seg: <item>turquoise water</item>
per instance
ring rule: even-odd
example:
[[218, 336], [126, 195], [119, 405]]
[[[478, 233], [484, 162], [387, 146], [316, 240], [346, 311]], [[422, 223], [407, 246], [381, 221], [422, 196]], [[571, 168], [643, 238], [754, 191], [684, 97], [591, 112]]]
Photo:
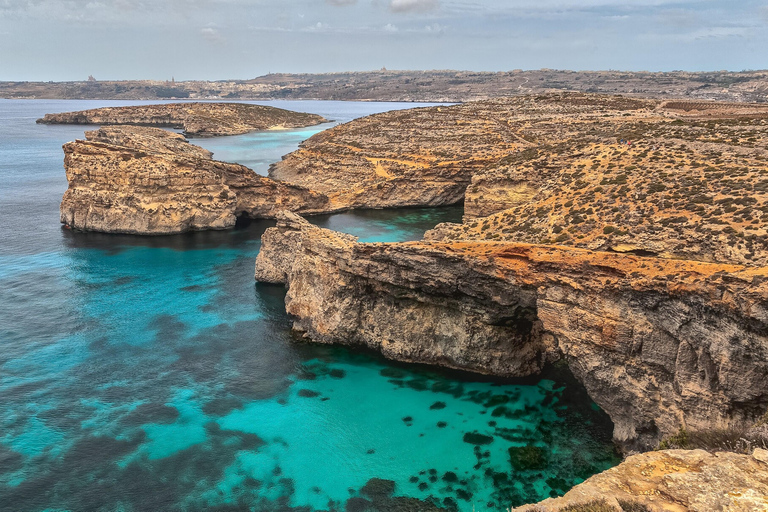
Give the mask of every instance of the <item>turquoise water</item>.
[[[82, 136], [83, 127], [37, 126], [33, 121], [44, 113], [92, 107], [111, 102], [0, 101], [0, 219], [5, 231], [0, 253], [0, 511], [79, 510], [364, 510], [372, 502], [378, 510], [430, 510], [437, 505], [448, 510], [497, 510], [565, 492], [573, 484], [617, 462], [610, 440], [611, 424], [567, 373], [551, 368], [546, 375], [525, 381], [503, 382], [386, 361], [373, 354], [299, 343], [291, 339], [282, 286], [253, 285], [252, 273], [262, 231], [272, 224], [258, 221], [227, 232], [195, 233], [169, 237], [142, 237], [78, 233], [60, 229], [57, 206], [65, 187], [60, 144]], [[365, 241], [414, 240], [438, 222], [459, 220], [460, 207], [350, 213], [314, 218], [317, 224], [355, 234]], [[304, 106], [331, 119], [344, 120], [387, 106], [364, 103], [307, 102]], [[203, 144], [225, 144], [255, 161], [261, 159], [258, 138], [204, 139]], [[271, 132], [279, 148], [294, 147], [300, 132]]]

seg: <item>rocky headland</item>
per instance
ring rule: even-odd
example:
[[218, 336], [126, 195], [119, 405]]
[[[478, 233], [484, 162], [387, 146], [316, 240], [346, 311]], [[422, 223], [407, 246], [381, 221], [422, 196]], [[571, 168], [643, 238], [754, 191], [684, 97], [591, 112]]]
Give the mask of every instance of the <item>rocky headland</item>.
[[328, 198], [298, 186], [287, 185], [259, 175], [245, 166], [213, 160], [210, 152], [187, 142], [183, 136], [157, 128], [126, 126], [110, 126], [86, 133], [86, 139], [64, 144], [66, 174], [69, 186], [61, 202], [61, 222], [73, 229], [114, 233], [149, 234], [173, 234], [192, 230], [223, 229], [234, 226], [238, 217], [271, 218], [283, 210], [311, 213], [325, 210]]
[[568, 245], [596, 250], [644, 253], [677, 258], [768, 265], [768, 232], [761, 220], [768, 210], [768, 179], [763, 175], [768, 161], [768, 105], [646, 100], [587, 94], [558, 94], [512, 98], [377, 114], [341, 125], [311, 137], [269, 170], [273, 178], [326, 194], [336, 209], [375, 207], [424, 206], [464, 203], [466, 220], [463, 225], [441, 226], [427, 236], [432, 240], [478, 239]]
[[187, 136], [205, 137], [242, 134], [259, 130], [296, 128], [315, 125], [327, 122], [322, 116], [314, 114], [295, 112], [273, 107], [238, 103], [170, 103], [166, 104], [115, 107], [108, 107], [65, 113], [47, 114], [36, 122], [43, 124], [131, 125], [182, 129]]
[[[534, 376], [548, 363], [562, 360], [614, 423], [614, 440], [626, 455], [670, 445], [668, 440], [692, 432], [717, 438], [708, 452], [667, 450], [629, 457], [623, 464], [584, 483], [559, 500], [544, 502], [531, 510], [765, 510], [768, 473], [765, 452], [715, 453], [729, 448], [723, 436], [764, 447], [768, 440], [765, 428], [755, 435], [754, 425], [764, 423], [768, 406], [768, 238], [764, 222], [768, 211], [768, 108], [761, 105], [676, 102], [576, 94], [560, 94], [499, 100], [378, 115], [348, 123], [313, 137], [271, 169], [271, 176], [325, 192], [333, 203], [359, 204], [368, 198], [379, 206], [397, 206], [418, 197], [426, 204], [450, 204], [464, 188], [465, 222], [438, 226], [417, 243], [361, 244], [354, 237], [314, 227], [297, 215], [286, 213], [265, 234], [256, 266], [256, 280], [287, 284], [286, 308], [298, 334], [311, 341], [369, 347], [395, 360], [424, 363], [501, 376]], [[598, 508], [577, 508], [594, 499]]]
[[294, 329], [315, 342], [367, 346], [397, 360], [426, 363], [501, 376], [525, 376], [538, 373], [546, 363], [562, 358], [614, 424], [614, 438], [626, 451], [648, 449], [682, 428], [693, 430], [740, 428], [755, 423], [768, 406], [768, 268], [643, 257], [565, 247], [496, 242], [419, 242], [388, 244], [362, 244], [352, 237], [315, 227], [294, 214], [283, 214], [276, 227], [265, 232], [255, 271], [259, 281], [288, 283], [286, 310], [295, 318]]

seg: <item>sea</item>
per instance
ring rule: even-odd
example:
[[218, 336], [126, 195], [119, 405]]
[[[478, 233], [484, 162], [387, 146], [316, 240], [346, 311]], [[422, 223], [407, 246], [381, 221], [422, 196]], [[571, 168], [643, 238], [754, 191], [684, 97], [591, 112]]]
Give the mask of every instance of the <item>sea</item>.
[[[39, 126], [34, 120], [48, 113], [152, 101], [0, 100], [0, 511], [155, 511], [242, 510], [263, 511], [444, 510], [463, 511], [501, 510], [561, 494], [590, 476], [619, 463], [611, 438], [612, 423], [563, 366], [554, 366], [533, 379], [503, 380], [386, 360], [374, 353], [294, 340], [284, 307], [285, 287], [254, 283], [253, 272], [261, 235], [273, 222], [253, 222], [228, 230], [153, 237], [74, 232], [59, 225], [59, 202], [67, 186], [61, 144], [82, 137], [86, 126]], [[191, 141], [214, 152], [214, 158], [246, 164], [261, 174], [305, 139], [336, 124], [382, 111], [423, 106], [411, 103], [308, 101], [255, 102], [322, 115], [333, 122], [315, 127]], [[439, 222], [461, 221], [462, 207], [455, 207], [361, 211], [311, 218], [314, 224], [356, 235], [364, 242], [414, 241]]]

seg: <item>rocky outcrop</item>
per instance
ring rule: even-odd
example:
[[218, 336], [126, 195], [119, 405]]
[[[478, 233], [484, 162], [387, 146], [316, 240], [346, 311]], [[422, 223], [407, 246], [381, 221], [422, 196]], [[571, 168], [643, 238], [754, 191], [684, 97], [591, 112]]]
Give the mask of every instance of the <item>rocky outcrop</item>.
[[702, 450], [672, 450], [652, 452], [630, 456], [619, 465], [590, 478], [561, 497], [548, 499], [535, 505], [516, 508], [511, 512], [554, 512], [573, 510], [576, 506], [591, 503], [602, 503], [611, 510], [618, 512], [637, 510], [644, 505], [649, 512], [711, 512], [715, 511], [752, 512], [768, 510], [768, 450], [756, 449], [751, 456], [725, 452], [712, 453]]
[[[466, 267], [464, 276], [457, 282], [446, 261], [423, 254], [397, 270], [396, 277], [387, 272], [398, 255], [378, 252], [379, 244], [357, 244], [354, 237], [314, 227], [296, 215], [287, 214], [281, 218], [278, 228], [268, 230], [262, 239], [262, 248], [257, 261], [256, 277], [263, 282], [290, 282], [286, 303], [287, 311], [297, 318], [293, 327], [316, 342], [366, 346], [380, 351], [387, 357], [402, 361], [419, 362], [500, 375], [523, 376], [538, 372], [546, 361], [549, 353], [540, 336], [540, 326], [535, 320], [535, 290], [520, 293], [504, 290], [506, 284]], [[361, 274], [373, 277], [360, 279]], [[451, 263], [460, 264], [460, 258]]]
[[149, 234], [169, 234], [201, 229], [223, 229], [234, 226], [237, 217], [272, 218], [282, 209], [306, 212], [323, 211], [327, 203], [326, 197], [299, 187], [283, 184], [257, 174], [245, 166], [212, 160], [210, 152], [190, 144], [180, 135], [155, 128], [113, 126], [85, 133], [86, 139], [64, 144], [65, 166], [69, 187], [65, 193], [60, 206], [62, 223], [73, 229], [118, 233]]
[[509, 114], [512, 104], [504, 102], [489, 102], [450, 107], [432, 107], [388, 112], [358, 119], [317, 134], [301, 144], [299, 150], [288, 155], [269, 169], [270, 176], [285, 182], [301, 185], [326, 194], [334, 204], [344, 208], [378, 208], [412, 206], [434, 206], [459, 203], [463, 200], [465, 190], [473, 175], [517, 148], [526, 146], [526, 141], [518, 137], [504, 122], [504, 116]]
[[613, 418], [615, 440], [627, 450], [654, 447], [663, 436], [677, 432], [681, 426], [693, 430], [734, 427], [752, 424], [768, 406], [768, 269], [634, 256], [554, 246], [486, 242], [362, 244], [347, 236], [314, 227], [296, 215], [286, 214], [265, 235], [256, 266], [256, 279], [288, 283], [286, 310], [295, 317], [295, 328], [316, 342], [368, 346], [393, 359], [422, 362], [503, 376], [531, 375], [551, 359], [562, 356], [597, 404]]
[[67, 113], [47, 114], [36, 122], [44, 124], [136, 125], [182, 129], [186, 135], [203, 137], [241, 134], [259, 130], [304, 127], [327, 122], [321, 115], [295, 112], [273, 107], [238, 103], [172, 103], [168, 104], [100, 108]]

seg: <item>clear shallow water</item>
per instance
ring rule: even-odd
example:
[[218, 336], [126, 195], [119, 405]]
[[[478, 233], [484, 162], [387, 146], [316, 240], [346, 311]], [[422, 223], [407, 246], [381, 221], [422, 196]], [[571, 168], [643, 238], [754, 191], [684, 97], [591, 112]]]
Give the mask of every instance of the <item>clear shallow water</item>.
[[[101, 106], [115, 102], [0, 101], [0, 221], [4, 228], [0, 257], [0, 510], [289, 510], [353, 510], [386, 485], [371, 478], [395, 481], [395, 495], [434, 501], [452, 510], [497, 510], [556, 494], [616, 462], [610, 441], [611, 424], [569, 377], [556, 372], [533, 380], [501, 383], [414, 366], [392, 364], [371, 354], [295, 343], [290, 337], [282, 287], [252, 284], [253, 263], [266, 222], [256, 222], [235, 230], [153, 238], [76, 233], [60, 229], [57, 205], [66, 186], [60, 144], [82, 136], [83, 127], [34, 125], [43, 113]], [[313, 219], [319, 225], [352, 233], [367, 241], [414, 240], [438, 222], [460, 219], [460, 208], [349, 213]], [[316, 112], [340, 120], [376, 111], [370, 103], [305, 102]], [[298, 133], [280, 132], [285, 138], [278, 146], [293, 149]], [[243, 150], [261, 158], [253, 140], [242, 136]], [[379, 499], [380, 508], [405, 504]]]

